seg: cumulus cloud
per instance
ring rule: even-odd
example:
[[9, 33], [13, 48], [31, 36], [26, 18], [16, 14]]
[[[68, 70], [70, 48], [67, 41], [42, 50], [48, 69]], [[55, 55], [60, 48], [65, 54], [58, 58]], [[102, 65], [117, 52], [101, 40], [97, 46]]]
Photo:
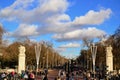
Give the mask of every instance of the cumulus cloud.
[[9, 36], [20, 37], [24, 37], [31, 36], [35, 35], [33, 36], [38, 35], [37, 28], [37, 26], [35, 25], [21, 24], [20, 24], [18, 28], [12, 33], [8, 33]]
[[95, 25], [101, 24], [107, 19], [109, 18], [112, 11], [109, 9], [103, 10], [103, 9], [99, 11], [92, 11], [94, 10], [88, 11], [88, 12], [87, 14], [83, 16], [77, 17], [72, 21], [70, 18], [71, 17], [66, 14], [56, 15], [55, 15], [51, 17], [48, 18], [47, 21], [49, 24], [49, 25], [46, 26], [48, 27], [41, 28], [45, 30], [45, 32], [46, 32], [50, 33], [48, 32], [55, 33], [61, 33], [73, 31], [78, 29], [85, 25], [93, 25], [97, 24]]
[[57, 12], [62, 12], [66, 11], [68, 4], [67, 0], [43, 0], [45, 1], [42, 0], [42, 5], [40, 7], [41, 10], [44, 10], [41, 12], [45, 13], [48, 12], [52, 12], [57, 13], [55, 12], [59, 13]]
[[35, 8], [28, 9], [33, 5], [31, 4], [35, 5], [34, 2], [35, 4], [36, 0], [27, 0], [23, 1], [19, 0], [16, 0], [12, 5], [5, 8], [0, 11], [0, 17], [5, 19], [6, 20], [18, 20], [22, 22], [32, 23], [37, 22], [42, 23], [40, 22], [44, 22], [48, 19], [47, 18], [57, 14], [63, 14], [66, 10], [68, 6], [68, 4], [67, 0], [39, 0], [37, 4], [39, 5], [35, 6], [33, 7]]
[[[87, 32], [89, 30], [87, 29], [78, 29], [83, 25], [95, 25], [102, 24], [105, 20], [109, 18], [111, 13], [112, 13], [111, 9], [102, 9], [99, 11], [95, 11], [91, 10], [89, 11], [84, 15], [83, 16], [75, 17], [75, 19], [71, 20], [70, 16], [67, 14], [66, 13], [66, 12], [68, 8], [70, 3], [66, 0], [26, 0], [22, 1], [20, 0], [16, 0], [14, 3], [9, 6], [4, 8], [0, 10], [0, 20], [4, 20], [4, 21], [8, 20], [13, 21], [17, 21], [19, 24], [18, 28], [13, 32], [9, 33], [10, 36], [19, 37], [30, 36], [34, 36], [46, 34], [52, 33], [53, 34], [58, 33], [52, 37], [58, 40], [67, 40], [74, 39], [76, 40], [81, 39], [81, 37], [83, 37], [84, 37], [83, 32]], [[102, 35], [104, 32], [100, 30], [96, 29], [95, 28], [96, 32], [96, 36], [93, 36], [95, 37], [99, 36], [100, 32]], [[89, 34], [86, 34], [85, 37], [93, 37]], [[79, 34], [81, 36], [80, 38]], [[60, 34], [63, 33], [65, 34]]]
[[77, 24], [84, 25], [89, 25], [93, 24], [91, 25], [96, 24], [94, 25], [98, 24], [97, 25], [102, 23], [107, 19], [109, 18], [111, 13], [112, 13], [111, 9], [102, 10], [104, 9], [100, 10], [99, 12], [94, 12], [96, 11], [91, 10], [85, 15], [84, 16], [76, 17], [74, 21], [73, 22], [73, 23], [79, 25]]
[[73, 42], [75, 43], [70, 43], [59, 46], [61, 48], [75, 48], [80, 47], [80, 44], [78, 43]]
[[90, 39], [97, 38], [101, 37], [106, 34], [104, 31], [97, 29], [93, 27], [94, 28], [81, 29], [69, 32], [62, 34], [56, 34], [52, 37], [58, 41], [66, 41], [77, 40], [86, 39], [84, 38]]

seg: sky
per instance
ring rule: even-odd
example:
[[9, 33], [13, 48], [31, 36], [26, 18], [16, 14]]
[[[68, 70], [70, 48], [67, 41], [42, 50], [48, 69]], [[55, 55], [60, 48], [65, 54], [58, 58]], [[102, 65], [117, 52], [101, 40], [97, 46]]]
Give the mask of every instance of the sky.
[[38, 42], [43, 40], [52, 42], [53, 44], [54, 49], [60, 53], [60, 55], [65, 56], [70, 58], [74, 58], [80, 54], [80, 49], [83, 48], [83, 43], [81, 42], [85, 39], [92, 40], [90, 39], [94, 40], [98, 38], [103, 38], [104, 35], [110, 35], [114, 34], [116, 29], [117, 29], [120, 24], [120, 0], [3, 0], [1, 1], [0, 2], [0, 25], [8, 32], [4, 35], [4, 39], [6, 39], [10, 42], [7, 43], [11, 43], [16, 39], [21, 39], [27, 37], [32, 41], [34, 41]]

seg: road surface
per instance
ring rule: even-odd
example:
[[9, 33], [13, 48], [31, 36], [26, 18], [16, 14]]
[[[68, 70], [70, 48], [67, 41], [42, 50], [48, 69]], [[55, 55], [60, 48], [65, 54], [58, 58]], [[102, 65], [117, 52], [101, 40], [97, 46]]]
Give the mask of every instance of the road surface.
[[[55, 69], [53, 70], [49, 70], [48, 73], [47, 77], [48, 75], [48, 80], [55, 80], [55, 79], [58, 75], [58, 73], [59, 71]], [[81, 76], [77, 77], [74, 77], [74, 80], [83, 80]], [[38, 80], [42, 80], [42, 76], [38, 76], [37, 79]]]

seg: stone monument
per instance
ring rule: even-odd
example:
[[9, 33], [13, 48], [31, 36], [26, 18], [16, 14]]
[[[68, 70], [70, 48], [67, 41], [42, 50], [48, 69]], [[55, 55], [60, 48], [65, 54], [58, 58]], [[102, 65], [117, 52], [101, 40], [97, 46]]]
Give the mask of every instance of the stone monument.
[[18, 73], [22, 74], [20, 73], [23, 71], [25, 71], [25, 47], [21, 45], [20, 44], [19, 51], [19, 58], [18, 62], [19, 60], [18, 65]]
[[113, 59], [112, 48], [110, 44], [107, 48], [106, 46], [106, 66], [109, 66], [107, 68], [108, 72], [113, 71]]

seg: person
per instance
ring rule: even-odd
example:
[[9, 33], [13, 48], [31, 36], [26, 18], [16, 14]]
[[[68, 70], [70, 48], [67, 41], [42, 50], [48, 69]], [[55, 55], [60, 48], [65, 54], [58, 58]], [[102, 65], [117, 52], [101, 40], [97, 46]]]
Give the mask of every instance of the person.
[[69, 74], [67, 72], [66, 76], [66, 80], [69, 80]]
[[61, 79], [63, 80], [64, 78], [63, 71], [61, 71], [60, 76]]
[[27, 80], [28, 80], [28, 74], [26, 72], [24, 75], [24, 79]]
[[57, 80], [61, 80], [61, 79], [58, 75]]
[[47, 74], [44, 75], [46, 76], [42, 79], [44, 80], [48, 80]]
[[91, 75], [90, 77], [90, 72], [87, 72], [87, 78], [90, 79]]
[[60, 78], [61, 74], [61, 70], [59, 70], [58, 75]]
[[70, 80], [74, 80], [74, 73], [72, 73], [70, 79]]
[[28, 80], [35, 80], [35, 76], [32, 71], [29, 75], [29, 76]]
[[45, 73], [43, 72], [41, 73], [42, 77], [42, 80], [44, 79], [45, 75]]
[[24, 77], [24, 72], [22, 72], [21, 77], [22, 80]]
[[45, 69], [44, 72], [46, 74], [48, 74], [48, 69]]
[[4, 71], [1, 75], [1, 78], [4, 80], [6, 76], [5, 72]]
[[57, 80], [57, 77], [55, 77], [54, 80]]

